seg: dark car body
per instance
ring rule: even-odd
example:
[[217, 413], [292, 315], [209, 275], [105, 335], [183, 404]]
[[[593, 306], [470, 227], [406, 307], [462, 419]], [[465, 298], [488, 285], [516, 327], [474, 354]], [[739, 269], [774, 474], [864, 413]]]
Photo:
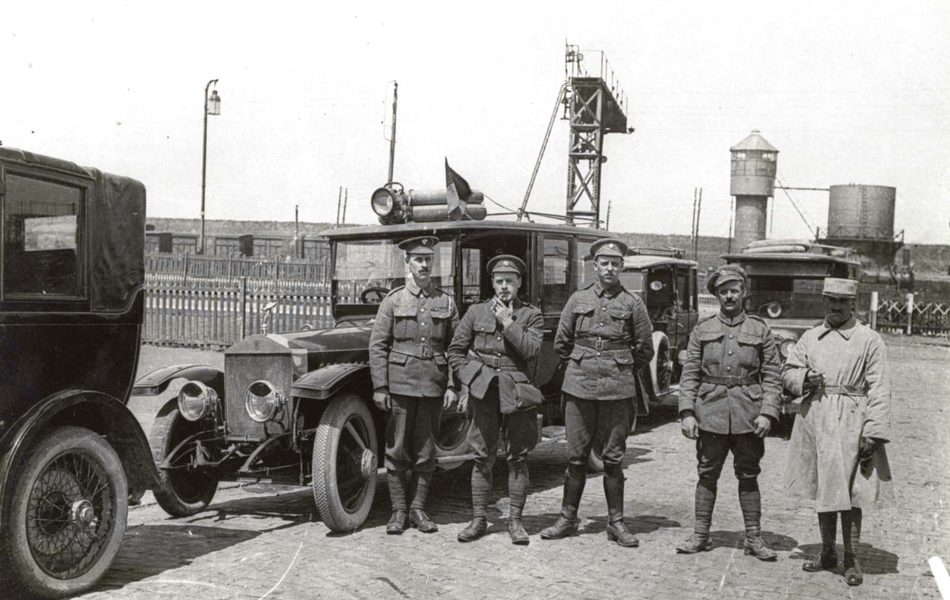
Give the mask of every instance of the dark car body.
[[[17, 583], [36, 595], [49, 596], [78, 592], [91, 586], [107, 570], [122, 537], [127, 503], [157, 483], [157, 475], [142, 428], [127, 407], [139, 356], [144, 303], [145, 188], [142, 183], [57, 159], [0, 146], [0, 197], [2, 201], [2, 278], [0, 289], [0, 422], [0, 547]], [[102, 543], [50, 551], [47, 547], [72, 531], [81, 531]], [[86, 471], [61, 465], [62, 456], [89, 461], [90, 477], [109, 490], [107, 498], [86, 488]], [[72, 472], [68, 485], [49, 474]], [[74, 440], [82, 447], [75, 449], [63, 440]], [[82, 558], [63, 558], [68, 552]], [[115, 470], [115, 457], [122, 466]]]

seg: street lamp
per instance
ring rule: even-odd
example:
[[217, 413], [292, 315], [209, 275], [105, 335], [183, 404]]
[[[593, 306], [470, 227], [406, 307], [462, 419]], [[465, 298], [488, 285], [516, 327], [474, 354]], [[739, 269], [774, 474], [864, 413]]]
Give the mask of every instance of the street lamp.
[[200, 234], [199, 253], [203, 255], [205, 251], [205, 198], [206, 176], [207, 134], [208, 115], [220, 115], [220, 111], [221, 99], [216, 90], [212, 90], [209, 99], [208, 93], [209, 89], [212, 85], [217, 83], [218, 79], [213, 79], [208, 82], [204, 90], [203, 119], [204, 119], [203, 138], [202, 167], [201, 204], [201, 225]]

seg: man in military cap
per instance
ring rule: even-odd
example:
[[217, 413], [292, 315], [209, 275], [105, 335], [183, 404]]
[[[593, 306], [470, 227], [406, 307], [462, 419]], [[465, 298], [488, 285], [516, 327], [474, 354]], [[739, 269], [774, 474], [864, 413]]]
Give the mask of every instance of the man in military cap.
[[487, 507], [492, 485], [492, 469], [499, 439], [499, 424], [505, 429], [505, 448], [509, 469], [509, 532], [512, 543], [522, 545], [530, 543], [522, 522], [522, 512], [526, 501], [529, 478], [526, 457], [537, 437], [536, 408], [542, 401], [541, 392], [533, 384], [537, 358], [542, 340], [543, 318], [540, 310], [517, 298], [526, 266], [522, 260], [512, 255], [499, 255], [488, 262], [495, 294], [490, 300], [471, 306], [462, 319], [448, 350], [449, 361], [462, 383], [468, 386], [467, 407], [474, 421], [468, 438], [476, 456], [471, 478], [473, 510], [473, 520], [457, 535], [460, 542], [471, 542], [487, 533]]
[[595, 440], [603, 440], [604, 488], [608, 509], [607, 536], [624, 547], [638, 547], [638, 539], [627, 530], [623, 521], [624, 477], [621, 462], [625, 453], [629, 424], [628, 405], [632, 404], [636, 388], [636, 373], [653, 358], [652, 328], [646, 308], [640, 297], [625, 290], [619, 279], [627, 246], [616, 238], [604, 238], [591, 245], [597, 281], [573, 294], [563, 309], [555, 340], [555, 351], [566, 365], [562, 390], [562, 402], [566, 427], [568, 468], [566, 472], [561, 512], [555, 524], [541, 532], [542, 539], [557, 539], [576, 534], [579, 522], [577, 511], [585, 484], [588, 459]]
[[706, 288], [716, 295], [720, 305], [719, 313], [700, 321], [691, 334], [687, 347], [688, 356], [682, 372], [679, 400], [682, 434], [696, 441], [699, 480], [695, 492], [695, 522], [693, 535], [677, 548], [677, 552], [689, 554], [712, 549], [709, 534], [719, 478], [729, 452], [733, 453], [735, 474], [738, 480], [738, 493], [745, 526], [744, 552], [761, 560], [776, 560], [777, 554], [767, 547], [761, 537], [761, 498], [757, 480], [765, 447], [764, 439], [779, 414], [781, 396], [780, 361], [770, 328], [761, 318], [744, 313], [743, 305], [747, 284], [747, 274], [738, 265], [726, 265], [711, 274]]
[[863, 583], [863, 575], [852, 545], [859, 541], [863, 508], [879, 506], [882, 502], [883, 483], [891, 480], [885, 445], [889, 438], [890, 389], [886, 361], [886, 348], [878, 333], [857, 322], [853, 315], [858, 282], [849, 279], [825, 278], [822, 293], [828, 312], [823, 323], [803, 334], [782, 368], [783, 384], [793, 394], [803, 397], [795, 422], [788, 450], [786, 484], [788, 495], [814, 500], [822, 542], [821, 555], [802, 564], [803, 570], [811, 572], [835, 569], [837, 565], [836, 540], [837, 519], [840, 514], [844, 553], [845, 579], [850, 586]]
[[[423, 236], [402, 241], [398, 246], [405, 251], [409, 274], [405, 286], [393, 289], [380, 303], [369, 345], [369, 356], [375, 403], [382, 410], [387, 411], [385, 462], [393, 512], [387, 527], [388, 534], [402, 534], [410, 525], [425, 533], [435, 532], [439, 529], [424, 510], [429, 483], [435, 466], [435, 437], [439, 428], [442, 409], [455, 402], [454, 381], [444, 352], [459, 321], [458, 311], [452, 297], [433, 285], [430, 279], [437, 237]], [[407, 497], [411, 483], [412, 501], [407, 511]], [[411, 469], [411, 482], [406, 477]]]

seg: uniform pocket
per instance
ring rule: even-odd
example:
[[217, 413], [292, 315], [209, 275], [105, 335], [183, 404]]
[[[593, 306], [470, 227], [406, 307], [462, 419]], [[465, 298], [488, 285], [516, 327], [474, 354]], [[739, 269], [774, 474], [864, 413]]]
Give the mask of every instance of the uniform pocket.
[[634, 363], [634, 359], [631, 352], [616, 352], [613, 356], [621, 372], [632, 370]]
[[750, 370], [756, 370], [759, 366], [759, 359], [762, 340], [760, 337], [740, 332], [738, 336], [739, 355], [740, 365]]
[[417, 321], [418, 309], [416, 306], [397, 306], [394, 309], [394, 318], [393, 333], [395, 338], [399, 340], [415, 339], [418, 327]]
[[585, 355], [585, 351], [581, 348], [575, 346], [570, 356], [572, 360], [579, 362], [583, 359]]
[[750, 399], [755, 402], [760, 402], [763, 397], [763, 390], [761, 384], [752, 384], [754, 385], [745, 386], [746, 393]]
[[394, 352], [390, 352], [388, 362], [392, 364], [405, 365], [409, 357], [405, 354]]
[[430, 316], [432, 323], [432, 329], [430, 334], [433, 341], [439, 341], [443, 340], [448, 329], [448, 325], [451, 314], [447, 308], [445, 309], [432, 309], [430, 312]]

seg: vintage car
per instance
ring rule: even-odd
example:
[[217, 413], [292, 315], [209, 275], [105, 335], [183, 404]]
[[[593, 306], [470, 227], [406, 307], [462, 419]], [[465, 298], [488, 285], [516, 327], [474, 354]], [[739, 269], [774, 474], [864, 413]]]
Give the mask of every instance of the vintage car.
[[2, 202], [2, 280], [0, 290], [0, 369], [4, 374], [0, 386], [0, 574], [1, 579], [33, 597], [66, 597], [90, 588], [107, 571], [122, 542], [130, 498], [136, 499], [159, 482], [147, 440], [136, 418], [126, 406], [137, 367], [144, 305], [145, 188], [137, 181], [78, 166], [70, 162], [0, 146], [0, 198]]
[[[668, 247], [631, 247], [625, 258], [621, 281], [628, 290], [639, 294], [646, 304], [654, 331], [653, 335], [655, 354], [648, 371], [644, 371], [641, 378], [648, 399], [652, 402], [661, 401], [679, 381], [685, 359], [689, 336], [699, 319], [697, 279], [697, 262], [686, 260], [684, 250]], [[649, 411], [649, 403], [644, 403], [639, 407], [646, 415]]]
[[[860, 264], [854, 257], [851, 249], [816, 243], [804, 240], [762, 240], [751, 244], [740, 252], [721, 256], [727, 263], [741, 265], [749, 277], [749, 287], [744, 303], [746, 312], [762, 317], [772, 330], [780, 357], [783, 362], [804, 332], [822, 322], [827, 311], [821, 296], [824, 279], [828, 277], [858, 279]], [[798, 410], [793, 398], [785, 397], [782, 408], [783, 415], [792, 415]], [[788, 434], [790, 419], [783, 419], [783, 426], [778, 433]]]
[[[160, 409], [151, 437], [164, 486], [154, 492], [160, 505], [173, 516], [191, 515], [208, 505], [220, 480], [310, 486], [323, 522], [333, 531], [351, 531], [364, 524], [375, 493], [386, 418], [374, 405], [368, 363], [368, 342], [378, 304], [389, 290], [404, 284], [406, 276], [405, 254], [396, 245], [404, 239], [424, 234], [438, 237], [432, 276], [434, 284], [453, 294], [462, 314], [473, 304], [489, 298], [493, 293], [486, 264], [494, 255], [508, 253], [525, 257], [528, 268], [520, 296], [541, 309], [544, 321], [543, 342], [535, 379], [547, 399], [540, 409], [544, 427], [559, 423], [560, 363], [552, 348], [560, 313], [571, 294], [594, 278], [589, 247], [608, 233], [579, 227], [477, 219], [483, 212], [468, 220], [445, 220], [446, 208], [423, 203], [417, 211], [411, 197], [430, 202], [439, 192], [405, 192], [391, 184], [374, 194], [373, 205], [384, 225], [335, 229], [324, 233], [331, 247], [331, 300], [335, 326], [328, 329], [251, 335], [226, 350], [224, 372], [205, 366], [173, 366], [148, 375], [135, 384], [139, 394], [162, 394], [174, 380], [185, 379], [178, 396]], [[472, 457], [467, 442], [469, 415], [446, 410], [437, 442], [439, 466], [449, 469]], [[414, 223], [393, 217], [399, 211], [416, 216]], [[466, 216], [474, 212], [469, 202]]]

